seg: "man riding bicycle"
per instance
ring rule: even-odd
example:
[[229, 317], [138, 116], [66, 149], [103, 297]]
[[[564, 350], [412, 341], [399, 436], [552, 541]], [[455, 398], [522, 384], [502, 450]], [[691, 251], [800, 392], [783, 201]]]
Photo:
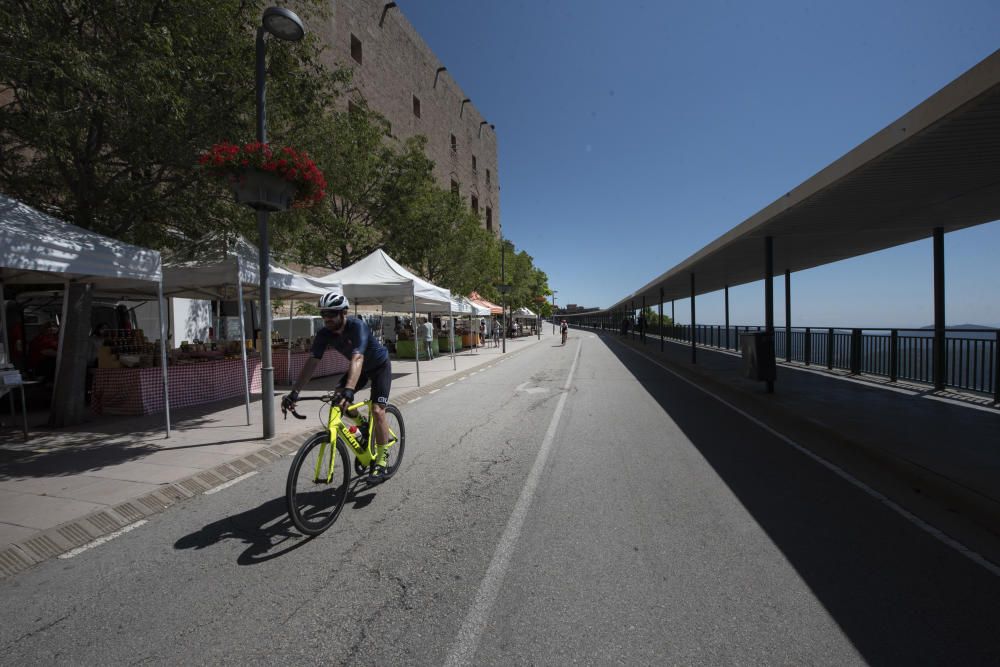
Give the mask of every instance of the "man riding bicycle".
[[283, 397], [281, 405], [283, 410], [293, 410], [298, 399], [300, 390], [311, 378], [327, 347], [331, 347], [349, 360], [350, 366], [338, 385], [338, 391], [341, 396], [339, 406], [343, 409], [354, 402], [354, 392], [365, 387], [370, 379], [372, 384], [371, 395], [373, 406], [377, 451], [374, 468], [369, 478], [379, 480], [387, 465], [386, 448], [389, 430], [386, 419], [385, 407], [388, 403], [391, 380], [391, 366], [387, 349], [376, 340], [367, 324], [361, 319], [348, 316], [349, 304], [347, 297], [338, 291], [330, 291], [319, 300], [320, 313], [326, 325], [315, 336], [310, 357], [306, 362], [290, 393]]

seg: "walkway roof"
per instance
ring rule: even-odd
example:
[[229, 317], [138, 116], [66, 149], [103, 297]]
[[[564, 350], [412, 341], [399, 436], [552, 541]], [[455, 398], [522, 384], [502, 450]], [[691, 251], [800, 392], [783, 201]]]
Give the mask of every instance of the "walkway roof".
[[627, 308], [633, 299], [637, 308], [644, 296], [648, 305], [658, 304], [660, 287], [665, 301], [691, 296], [690, 273], [695, 273], [697, 295], [765, 278], [764, 249], [766, 236], [774, 237], [774, 275], [806, 269], [930, 237], [937, 226], [952, 231], [1000, 219], [1000, 49], [897, 120], [747, 220], [608, 309]]

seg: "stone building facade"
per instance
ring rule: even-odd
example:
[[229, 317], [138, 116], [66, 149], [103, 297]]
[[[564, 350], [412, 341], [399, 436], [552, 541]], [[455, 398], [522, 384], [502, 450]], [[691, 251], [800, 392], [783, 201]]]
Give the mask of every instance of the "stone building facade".
[[374, 0], [334, 0], [330, 22], [324, 26], [309, 26], [320, 31], [327, 46], [328, 65], [346, 66], [354, 71], [353, 89], [343, 102], [346, 108], [351, 99], [361, 99], [389, 120], [393, 137], [402, 140], [420, 134], [427, 138], [427, 154], [435, 163], [434, 174], [441, 187], [457, 192], [470, 207], [477, 211], [483, 226], [497, 236], [501, 232], [497, 159], [497, 139], [494, 127], [486, 120], [395, 4]]

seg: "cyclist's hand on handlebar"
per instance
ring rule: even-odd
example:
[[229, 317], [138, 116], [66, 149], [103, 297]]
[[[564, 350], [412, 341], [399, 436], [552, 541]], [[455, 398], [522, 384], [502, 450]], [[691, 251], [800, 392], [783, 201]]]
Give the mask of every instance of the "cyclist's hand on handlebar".
[[355, 394], [355, 390], [346, 387], [338, 389], [338, 399], [337, 404], [343, 409], [345, 409], [354, 402]]
[[299, 392], [294, 390], [283, 397], [281, 401], [281, 411], [287, 420], [287, 413], [291, 412], [295, 415], [295, 406], [299, 396]]

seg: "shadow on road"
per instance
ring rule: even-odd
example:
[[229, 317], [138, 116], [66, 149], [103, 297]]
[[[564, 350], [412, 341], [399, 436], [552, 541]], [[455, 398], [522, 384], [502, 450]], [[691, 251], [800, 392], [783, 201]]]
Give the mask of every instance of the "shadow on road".
[[1000, 578], [933, 537], [886, 506], [785, 443], [708, 396], [677, 380], [615, 341], [599, 337], [677, 425], [777, 547], [869, 664], [1000, 664], [1000, 642], [996, 641], [1000, 620]]
[[[174, 545], [175, 549], [204, 549], [226, 540], [239, 540], [248, 546], [237, 558], [238, 565], [255, 565], [286, 555], [311, 541], [311, 537], [303, 536], [296, 530], [288, 516], [285, 497], [281, 496], [268, 501], [250, 510], [223, 518], [177, 540]], [[360, 509], [370, 504], [376, 496], [375, 489], [358, 480], [353, 480], [345, 509]]]

